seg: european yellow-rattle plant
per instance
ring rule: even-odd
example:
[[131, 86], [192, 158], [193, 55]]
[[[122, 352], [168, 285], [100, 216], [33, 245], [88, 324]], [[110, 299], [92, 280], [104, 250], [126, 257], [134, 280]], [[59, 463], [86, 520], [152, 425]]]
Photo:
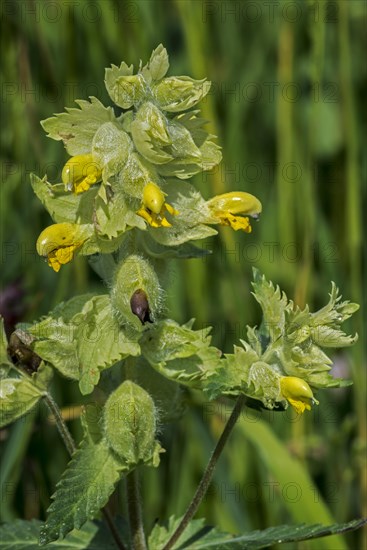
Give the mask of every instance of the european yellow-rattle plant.
[[[136, 472], [141, 465], [158, 467], [162, 448], [157, 437], [157, 425], [177, 416], [180, 384], [203, 392], [210, 400], [225, 395], [238, 398], [231, 420], [222, 437], [226, 438], [246, 400], [261, 407], [282, 411], [290, 405], [301, 414], [323, 398], [320, 390], [349, 383], [330, 376], [331, 361], [324, 349], [352, 345], [357, 339], [342, 332], [341, 326], [357, 309], [358, 305], [342, 301], [334, 284], [326, 307], [314, 313], [294, 306], [280, 290], [254, 269], [253, 292], [264, 313], [261, 327], [248, 327], [247, 337], [226, 356], [211, 344], [208, 330], [195, 330], [191, 321], [183, 326], [165, 317], [162, 266], [172, 258], [200, 257], [206, 253], [191, 242], [216, 234], [215, 224], [250, 233], [252, 219], [258, 219], [263, 208], [259, 199], [243, 189], [205, 198], [188, 181], [192, 176], [220, 164], [222, 151], [208, 132], [196, 106], [211, 89], [208, 80], [166, 76], [169, 66], [166, 49], [160, 44], [146, 65], [140, 64], [136, 72], [125, 63], [106, 69], [105, 82], [112, 105], [106, 107], [96, 98], [77, 101], [77, 106], [41, 122], [49, 137], [62, 142], [67, 154], [60, 183], [32, 175], [32, 188], [55, 222], [41, 232], [36, 245], [38, 252], [56, 273], [79, 254], [90, 256], [93, 269], [106, 281], [109, 293], [77, 296], [59, 305], [40, 321], [18, 327], [8, 347], [2, 334], [1, 425], [7, 424], [32, 409], [43, 398], [54, 414], [60, 432], [72, 458], [57, 487], [45, 522], [39, 529], [39, 540], [44, 545], [66, 536], [75, 529], [84, 530], [87, 549], [90, 533], [100, 525], [91, 523], [100, 514], [120, 479], [126, 476], [136, 494]], [[48, 390], [54, 368], [67, 378], [78, 382], [81, 395], [91, 394], [98, 385], [102, 397], [97, 423], [92, 423], [86, 412], [81, 416], [83, 439], [75, 445]], [[191, 506], [182, 520], [171, 520], [167, 529], [156, 525], [148, 541], [150, 549], [189, 547], [189, 539], [180, 538], [187, 527], [198, 542], [195, 548], [205, 548], [207, 535], [192, 518], [209, 483], [213, 467], [209, 467]], [[130, 499], [130, 535], [110, 529], [119, 548], [146, 549], [146, 538], [135, 501]], [[230, 549], [231, 535], [217, 532], [217, 548], [224, 539]], [[310, 531], [296, 532], [289, 527], [293, 540], [310, 537]], [[155, 383], [137, 382], [136, 373], [144, 371]], [[108, 379], [116, 381], [112, 391], [106, 391]], [[162, 400], [162, 388], [168, 386], [167, 398]], [[113, 519], [103, 510], [110, 528]], [[339, 531], [341, 526], [332, 526], [329, 533]], [[321, 531], [313, 526], [313, 537]], [[275, 529], [273, 541], [280, 541]]]

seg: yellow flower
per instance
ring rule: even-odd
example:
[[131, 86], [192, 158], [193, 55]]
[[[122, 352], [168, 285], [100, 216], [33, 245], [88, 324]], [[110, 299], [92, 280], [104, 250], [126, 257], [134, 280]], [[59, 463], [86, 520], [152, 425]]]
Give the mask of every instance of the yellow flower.
[[58, 223], [50, 226], [43, 230], [37, 240], [36, 248], [39, 255], [47, 258], [49, 266], [53, 268], [56, 273], [60, 270], [61, 265], [68, 263], [73, 259], [75, 251], [82, 246], [88, 237], [82, 227], [76, 224], [66, 223]]
[[235, 230], [242, 230], [249, 233], [253, 230], [249, 220], [249, 216], [256, 219], [258, 218], [262, 210], [261, 202], [254, 196], [245, 192], [236, 191], [223, 194], [214, 197], [210, 200], [207, 203], [213, 216], [217, 218], [219, 223], [223, 225], [227, 225], [231, 227]]
[[62, 180], [67, 190], [72, 191], [77, 194], [87, 191], [91, 186], [101, 180], [102, 175], [101, 168], [99, 165], [94, 159], [92, 154], [85, 154], [83, 155], [77, 155], [70, 158], [65, 165], [62, 171]]
[[294, 408], [298, 414], [302, 414], [306, 409], [311, 411], [311, 405], [319, 403], [314, 397], [310, 387], [306, 381], [297, 377], [289, 376], [285, 376], [280, 378], [280, 386], [282, 397], [286, 399]]
[[137, 212], [138, 215], [142, 217], [153, 227], [171, 227], [171, 223], [167, 220], [165, 216], [167, 212], [172, 215], [179, 215], [178, 211], [174, 209], [171, 205], [165, 202], [165, 195], [157, 185], [151, 182], [145, 185], [143, 192], [143, 203], [141, 208]]

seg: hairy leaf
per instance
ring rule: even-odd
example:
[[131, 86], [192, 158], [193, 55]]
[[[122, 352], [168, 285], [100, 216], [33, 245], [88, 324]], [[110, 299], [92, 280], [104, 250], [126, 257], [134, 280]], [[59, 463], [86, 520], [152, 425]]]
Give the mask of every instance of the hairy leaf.
[[148, 82], [161, 80], [167, 72], [169, 67], [169, 61], [167, 51], [161, 43], [152, 53], [149, 62], [142, 69], [142, 73], [147, 81]]
[[[116, 544], [109, 531], [103, 524], [95, 522], [87, 522], [81, 530], [74, 530], [66, 536], [64, 540], [49, 543], [47, 547], [68, 550], [99, 550], [103, 547], [104, 550], [116, 550]], [[40, 550], [39, 534], [43, 524], [38, 520], [24, 521], [26, 520], [15, 520], [14, 522], [2, 525], [0, 528], [0, 538], [2, 550]]]
[[103, 179], [106, 183], [110, 177], [120, 171], [125, 164], [133, 148], [132, 142], [129, 136], [125, 131], [118, 127], [116, 123], [108, 122], [100, 126], [93, 138], [92, 151], [94, 157], [99, 164], [103, 169]]
[[25, 378], [5, 378], [0, 380], [0, 428], [27, 414], [36, 404], [42, 396], [42, 391], [38, 388], [29, 380]]
[[50, 184], [45, 177], [41, 179], [37, 176], [31, 173], [31, 182], [34, 192], [48, 211], [54, 222], [59, 223], [67, 222], [72, 223], [88, 224], [92, 223], [94, 206], [94, 201], [98, 191], [98, 187], [93, 186], [86, 192], [78, 195], [65, 191], [64, 184]]
[[56, 491], [53, 497], [53, 501], [48, 511], [47, 519], [40, 532], [40, 544], [46, 544], [59, 538], [63, 538], [74, 529], [80, 529], [88, 519], [93, 519], [107, 502], [123, 472], [125, 467], [115, 456], [103, 440], [94, 445], [91, 441], [83, 441], [80, 447], [75, 453], [65, 472], [56, 487]]
[[80, 108], [66, 108], [66, 113], [60, 113], [41, 122], [43, 129], [48, 133], [48, 137], [57, 140], [62, 140], [69, 154], [74, 155], [86, 154], [91, 152], [93, 138], [99, 127], [106, 122], [115, 120], [113, 109], [110, 107], [104, 107], [102, 103], [95, 97], [91, 97], [90, 101], [80, 100], [75, 100]]
[[121, 359], [127, 356], [139, 354], [140, 348], [135, 338], [130, 338], [120, 327], [113, 313], [109, 295], [96, 296], [86, 303], [81, 312], [73, 317], [72, 324], [76, 327], [75, 336], [80, 372], [79, 376], [81, 393], [85, 394], [90, 393], [99, 380], [99, 371], [108, 368]]
[[[222, 533], [210, 527], [206, 527], [203, 520], [192, 520], [185, 531], [173, 546], [173, 550], [183, 549], [203, 550], [207, 549], [216, 550], [259, 550], [277, 544], [315, 539], [358, 529], [366, 523], [365, 519], [351, 521], [347, 523], [330, 525], [326, 526], [318, 524], [283, 525], [269, 528], [261, 531], [257, 530], [244, 535], [233, 536], [227, 533]], [[149, 538], [149, 548], [153, 550], [164, 547], [180, 522], [180, 519], [171, 518], [167, 529], [159, 525], [155, 526]], [[322, 544], [323, 548], [327, 547]]]

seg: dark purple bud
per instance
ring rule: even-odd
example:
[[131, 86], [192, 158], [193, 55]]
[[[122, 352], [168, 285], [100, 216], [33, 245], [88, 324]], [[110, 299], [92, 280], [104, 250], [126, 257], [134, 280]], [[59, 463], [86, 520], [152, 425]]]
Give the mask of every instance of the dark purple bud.
[[130, 305], [132, 313], [137, 316], [143, 325], [147, 322], [153, 323], [150, 317], [150, 312], [148, 299], [146, 294], [144, 290], [138, 288], [133, 294], [130, 300]]

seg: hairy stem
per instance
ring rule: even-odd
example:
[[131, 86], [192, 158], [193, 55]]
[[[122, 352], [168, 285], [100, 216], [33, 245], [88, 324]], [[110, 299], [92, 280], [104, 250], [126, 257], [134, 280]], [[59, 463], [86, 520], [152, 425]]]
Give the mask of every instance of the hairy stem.
[[143, 526], [139, 485], [139, 478], [137, 470], [136, 468], [126, 477], [127, 498], [128, 510], [130, 527], [132, 547], [135, 550], [146, 550], [147, 548]]
[[[48, 392], [43, 395], [45, 403], [54, 417], [56, 425], [67, 450], [70, 456], [72, 456], [76, 449], [76, 445], [73, 438], [68, 429], [57, 404]], [[109, 510], [105, 506], [102, 510], [106, 522], [117, 547], [121, 550], [127, 550], [121, 540]]]
[[198, 487], [191, 502], [188, 507], [185, 514], [177, 528], [162, 550], [170, 550], [177, 541], [195, 514], [211, 482], [215, 467], [231, 432], [235, 425], [238, 419], [245, 401], [245, 396], [241, 395], [237, 399], [236, 403], [222, 433], [213, 451]]
[[60, 410], [57, 404], [49, 393], [44, 393], [44, 399], [46, 404], [55, 419], [56, 425], [59, 432], [67, 450], [70, 456], [75, 452], [76, 446], [74, 441], [65, 423]]

